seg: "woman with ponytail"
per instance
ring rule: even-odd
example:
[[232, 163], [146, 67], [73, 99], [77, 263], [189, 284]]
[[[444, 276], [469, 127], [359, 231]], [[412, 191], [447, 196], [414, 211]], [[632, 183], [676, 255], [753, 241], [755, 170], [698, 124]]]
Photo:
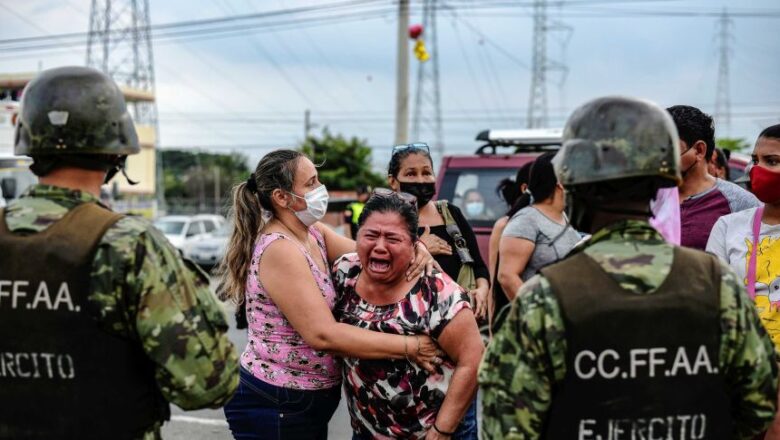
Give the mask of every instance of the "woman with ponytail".
[[490, 325], [492, 333], [496, 331], [501, 324], [495, 319], [496, 313], [508, 305], [509, 301], [496, 277], [499, 263], [499, 245], [502, 234], [509, 220], [520, 208], [516, 203], [527, 190], [533, 160], [523, 165], [518, 171], [514, 180], [507, 178], [499, 184], [497, 190], [502, 196], [509, 208], [506, 214], [495, 222], [489, 240], [489, 265], [492, 295], [489, 299], [488, 312], [491, 319]]
[[500, 261], [497, 276], [498, 281], [508, 299], [513, 300], [520, 286], [540, 269], [564, 257], [580, 241], [580, 234], [569, 226], [564, 214], [564, 191], [562, 185], [558, 182], [553, 169], [552, 160], [556, 153], [550, 152], [538, 156], [530, 170], [528, 189], [518, 200], [513, 208], [515, 212], [508, 222], [501, 237], [499, 247]]
[[[428, 336], [403, 336], [370, 331], [337, 322], [332, 313], [336, 300], [330, 269], [331, 264], [343, 254], [355, 251], [355, 242], [339, 235], [319, 222], [327, 210], [328, 191], [319, 181], [315, 165], [299, 151], [277, 150], [263, 157], [248, 180], [234, 187], [232, 213], [234, 228], [221, 269], [223, 294], [247, 308], [248, 343], [241, 356], [239, 389], [224, 409], [235, 439], [327, 439], [327, 424], [340, 401], [341, 366], [335, 356], [339, 354], [364, 359], [407, 359], [433, 372], [440, 362], [435, 345]], [[410, 277], [418, 275], [432, 259], [422, 246], [415, 246], [416, 257], [407, 273]]]

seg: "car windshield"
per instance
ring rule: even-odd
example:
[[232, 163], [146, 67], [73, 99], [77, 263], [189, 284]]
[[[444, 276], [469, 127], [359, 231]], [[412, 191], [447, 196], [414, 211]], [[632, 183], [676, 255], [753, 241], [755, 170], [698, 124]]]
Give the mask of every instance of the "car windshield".
[[180, 235], [182, 232], [186, 223], [185, 221], [169, 220], [160, 220], [154, 223], [155, 227], [157, 228], [165, 234], [176, 235]]
[[221, 227], [214, 232], [213, 235], [217, 237], [229, 237], [232, 231], [232, 225], [230, 225], [226, 222], [221, 225]]
[[508, 209], [507, 205], [498, 195], [496, 189], [500, 181], [505, 178], [514, 178], [517, 168], [454, 168], [446, 171], [437, 198], [449, 200], [453, 204], [460, 208], [466, 218], [472, 226], [481, 227], [492, 227], [496, 220], [505, 214]]

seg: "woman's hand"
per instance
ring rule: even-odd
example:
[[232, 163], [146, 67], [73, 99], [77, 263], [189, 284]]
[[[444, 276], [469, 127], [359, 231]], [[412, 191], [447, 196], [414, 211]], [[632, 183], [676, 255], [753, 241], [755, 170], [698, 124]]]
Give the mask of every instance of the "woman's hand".
[[452, 249], [450, 245], [444, 240], [436, 235], [430, 234], [430, 226], [426, 225], [424, 226], [425, 232], [418, 238], [424, 243], [431, 255], [452, 255]]
[[432, 339], [425, 335], [415, 335], [413, 336], [407, 336], [407, 355], [408, 359], [432, 374], [437, 374], [438, 366], [442, 364], [444, 353]]
[[432, 275], [434, 267], [441, 272], [441, 268], [427, 249], [423, 243], [418, 241], [415, 245], [415, 251], [416, 249], [415, 257], [406, 273], [407, 280], [412, 280], [423, 272], [427, 275]]
[[474, 314], [477, 320], [484, 319], [488, 311], [488, 307], [489, 287], [484, 284], [470, 291], [469, 294], [473, 299], [474, 310]]

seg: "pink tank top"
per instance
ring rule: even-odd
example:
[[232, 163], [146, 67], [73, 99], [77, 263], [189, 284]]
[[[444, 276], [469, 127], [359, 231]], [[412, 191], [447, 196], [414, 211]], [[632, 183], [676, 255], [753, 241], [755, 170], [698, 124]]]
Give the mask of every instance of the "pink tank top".
[[[254, 250], [246, 286], [246, 302], [248, 326], [248, 343], [241, 357], [241, 365], [259, 379], [278, 387], [313, 390], [330, 388], [340, 384], [341, 376], [340, 364], [333, 355], [315, 350], [308, 345], [276, 306], [258, 278], [259, 264], [264, 251], [270, 244], [279, 239], [292, 240], [304, 254], [321, 292], [331, 310], [334, 308], [336, 297], [335, 291], [329, 272], [323, 272], [315, 263], [308, 251], [298, 242], [281, 233], [260, 234]], [[316, 241], [324, 259], [327, 263], [324, 240], [317, 228], [311, 227], [308, 232]]]

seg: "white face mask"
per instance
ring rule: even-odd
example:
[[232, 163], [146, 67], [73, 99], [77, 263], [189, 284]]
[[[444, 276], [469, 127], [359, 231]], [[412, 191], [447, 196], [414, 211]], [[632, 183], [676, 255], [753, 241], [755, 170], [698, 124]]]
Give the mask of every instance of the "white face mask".
[[471, 217], [475, 217], [481, 215], [484, 209], [484, 202], [468, 202], [465, 206], [467, 215]]
[[301, 211], [294, 211], [294, 214], [307, 228], [323, 218], [327, 211], [329, 196], [326, 186], [322, 185], [308, 192], [302, 197], [290, 192], [289, 193], [294, 196], [305, 200], [307, 207]]

